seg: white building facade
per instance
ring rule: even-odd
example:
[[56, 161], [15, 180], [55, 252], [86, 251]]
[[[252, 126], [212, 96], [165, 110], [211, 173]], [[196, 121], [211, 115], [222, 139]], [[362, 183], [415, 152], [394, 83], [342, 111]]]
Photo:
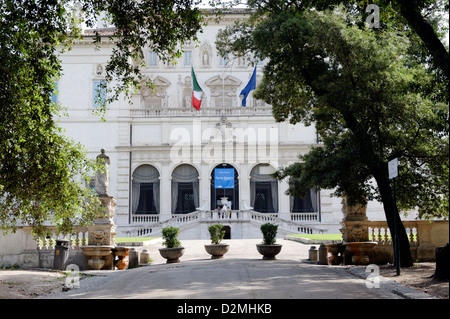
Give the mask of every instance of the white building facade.
[[[300, 154], [305, 154], [317, 141], [314, 127], [275, 122], [270, 105], [248, 96], [246, 108], [242, 106], [239, 94], [247, 84], [254, 70], [244, 59], [225, 59], [219, 56], [214, 44], [217, 32], [236, 20], [249, 17], [243, 13], [226, 14], [219, 24], [212, 20], [198, 37], [198, 42], [184, 47], [184, 55], [175, 63], [164, 63], [150, 50], [145, 51], [147, 67], [142, 72], [156, 84], [154, 90], [144, 87], [128, 101], [123, 99], [107, 105], [104, 122], [92, 112], [96, 109], [95, 92], [105, 75], [104, 70], [114, 44], [104, 40], [100, 51], [95, 51], [91, 40], [88, 36], [62, 56], [63, 76], [59, 79], [57, 101], [67, 107], [68, 117], [61, 117], [60, 123], [68, 135], [85, 146], [93, 159], [104, 149], [111, 160], [109, 194], [116, 198], [115, 220], [118, 236], [156, 236], [165, 225], [178, 225], [181, 229], [181, 238], [208, 238], [207, 225], [219, 221], [226, 226], [228, 238], [249, 238], [260, 237], [259, 224], [270, 220], [280, 224], [280, 234], [308, 232], [339, 233], [341, 218], [341, 200], [330, 196], [331, 190], [312, 190], [303, 198], [292, 197], [285, 194], [289, 182], [275, 180], [269, 175], [276, 170], [295, 162]], [[191, 106], [192, 82], [191, 72], [192, 68], [204, 93], [199, 112]], [[385, 215], [378, 203], [370, 203], [368, 209], [369, 220], [383, 220]], [[220, 216], [216, 209], [225, 203], [231, 208], [231, 212]], [[261, 80], [263, 64], [257, 66], [257, 83]]]

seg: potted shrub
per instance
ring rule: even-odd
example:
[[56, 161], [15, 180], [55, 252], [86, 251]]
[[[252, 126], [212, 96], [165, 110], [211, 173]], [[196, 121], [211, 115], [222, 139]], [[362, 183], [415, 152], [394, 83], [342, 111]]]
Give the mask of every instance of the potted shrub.
[[209, 225], [208, 230], [210, 234], [211, 244], [209, 245], [205, 245], [205, 250], [211, 255], [211, 259], [214, 259], [223, 258], [223, 256], [229, 249], [229, 245], [227, 244], [220, 244], [224, 237], [225, 233], [223, 229], [223, 225], [221, 224], [214, 224], [210, 226]]
[[167, 259], [167, 263], [178, 263], [180, 262], [179, 258], [184, 254], [184, 247], [181, 247], [181, 244], [177, 237], [179, 233], [179, 228], [173, 227], [167, 227], [162, 229], [163, 240], [164, 240], [163, 244], [167, 248], [160, 248], [159, 251], [163, 258]]
[[275, 244], [276, 240], [277, 230], [278, 226], [270, 223], [262, 224], [260, 230], [263, 234], [263, 244], [257, 244], [257, 249], [259, 253], [263, 255], [263, 259], [272, 260], [276, 259], [276, 255], [280, 253], [282, 246], [281, 244]]

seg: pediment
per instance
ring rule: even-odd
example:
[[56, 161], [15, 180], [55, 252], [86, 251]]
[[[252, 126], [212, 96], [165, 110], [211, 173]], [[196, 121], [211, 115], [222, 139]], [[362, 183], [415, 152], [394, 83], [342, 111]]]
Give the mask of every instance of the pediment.
[[155, 83], [155, 86], [165, 86], [167, 87], [171, 85], [171, 82], [167, 79], [163, 77], [159, 76], [155, 76], [157, 77], [152, 81]]
[[241, 85], [242, 81], [235, 77], [230, 75], [227, 75], [224, 79], [219, 75], [212, 77], [205, 82], [206, 85], [210, 87], [221, 86], [219, 87], [225, 86], [229, 87], [230, 86], [236, 86], [236, 87]]
[[141, 88], [140, 92], [143, 96], [144, 98], [146, 97], [153, 96], [162, 97], [164, 93], [171, 84], [169, 80], [165, 78], [160, 76], [156, 76], [155, 78], [150, 78], [151, 82], [155, 83], [153, 88], [149, 87], [145, 84], [146, 80], [142, 81], [141, 84]]

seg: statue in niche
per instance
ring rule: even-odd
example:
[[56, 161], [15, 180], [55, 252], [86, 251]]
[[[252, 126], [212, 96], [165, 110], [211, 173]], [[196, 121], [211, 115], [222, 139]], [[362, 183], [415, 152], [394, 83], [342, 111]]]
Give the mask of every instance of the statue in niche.
[[108, 170], [110, 163], [110, 158], [105, 153], [105, 149], [101, 149], [101, 153], [97, 156], [96, 160], [100, 167], [97, 172], [95, 179], [95, 187], [96, 191], [99, 196], [108, 196], [108, 191], [109, 179]]
[[200, 50], [200, 55], [199, 55], [201, 63], [201, 67], [205, 68], [209, 68], [211, 65], [211, 49], [212, 51], [211, 45], [207, 42], [209, 41], [206, 41], [201, 45]]

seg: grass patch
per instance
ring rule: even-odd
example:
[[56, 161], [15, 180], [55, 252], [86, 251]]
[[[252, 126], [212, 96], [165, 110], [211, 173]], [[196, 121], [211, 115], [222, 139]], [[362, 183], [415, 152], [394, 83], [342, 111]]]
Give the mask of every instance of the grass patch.
[[160, 237], [115, 237], [115, 242], [118, 243], [125, 243], [136, 242], [140, 242], [152, 240]]

